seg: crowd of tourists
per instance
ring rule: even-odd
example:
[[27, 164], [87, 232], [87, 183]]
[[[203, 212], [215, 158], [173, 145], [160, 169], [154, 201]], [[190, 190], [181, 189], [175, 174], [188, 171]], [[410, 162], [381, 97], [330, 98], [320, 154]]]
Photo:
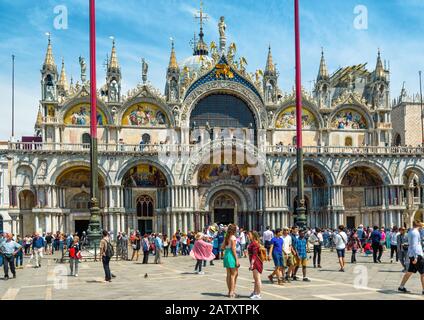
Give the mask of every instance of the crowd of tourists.
[[[375, 227], [346, 228], [341, 224], [337, 230], [327, 228], [309, 228], [299, 229], [297, 226], [273, 229], [267, 226], [262, 234], [255, 231], [248, 231], [231, 224], [227, 226], [214, 224], [204, 228], [201, 232], [191, 232], [185, 233], [178, 230], [170, 236], [161, 233], [141, 234], [137, 229], [128, 234], [119, 231], [114, 242], [108, 230], [103, 232], [98, 250], [104, 269], [106, 282], [110, 282], [115, 276], [110, 269], [109, 263], [113, 257], [130, 261], [138, 261], [142, 252], [143, 257], [142, 264], [149, 264], [149, 256], [153, 257], [155, 264], [161, 264], [163, 258], [182, 256], [190, 256], [195, 260], [194, 273], [202, 275], [208, 262], [212, 266], [218, 260], [223, 260], [223, 265], [226, 269], [226, 279], [229, 298], [237, 297], [236, 285], [241, 258], [249, 258], [249, 267], [254, 280], [254, 287], [250, 299], [261, 299], [262, 276], [265, 262], [272, 261], [275, 269], [266, 278], [271, 282], [280, 285], [294, 281], [311, 282], [307, 275], [307, 268], [310, 259], [314, 268], [322, 268], [321, 252], [325, 248], [331, 251], [335, 250], [341, 272], [345, 272], [347, 251], [350, 251], [350, 263], [357, 263], [358, 254], [372, 258], [374, 263], [381, 263], [384, 250], [390, 250], [390, 263], [399, 262], [405, 274], [398, 289], [402, 292], [408, 292], [405, 285], [412, 274], [418, 272], [421, 276], [424, 295], [424, 274], [423, 247], [424, 238], [423, 225], [420, 221], [415, 221], [410, 229], [395, 226], [390, 229]], [[24, 255], [35, 268], [40, 268], [43, 255], [52, 255], [58, 251], [62, 260], [69, 257], [70, 274], [78, 278], [78, 266], [83, 256], [83, 251], [88, 242], [85, 232], [80, 238], [77, 234], [65, 234], [59, 232], [43, 234], [35, 233], [31, 236], [19, 237], [8, 233], [0, 234], [0, 264], [4, 269], [4, 279], [9, 280], [9, 270], [16, 279], [16, 269], [23, 268]]]

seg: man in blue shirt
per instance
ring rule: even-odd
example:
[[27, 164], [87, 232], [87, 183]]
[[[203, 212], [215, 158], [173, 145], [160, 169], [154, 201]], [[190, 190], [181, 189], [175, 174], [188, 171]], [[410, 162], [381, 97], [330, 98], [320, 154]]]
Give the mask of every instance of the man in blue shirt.
[[2, 242], [0, 249], [1, 254], [3, 255], [4, 261], [4, 272], [5, 274], [4, 279], [7, 280], [9, 279], [9, 266], [14, 278], [16, 278], [15, 263], [14, 264], [16, 254], [17, 254], [19, 250], [22, 250], [22, 246], [17, 243], [13, 240], [12, 234], [8, 233], [6, 233], [6, 240]]
[[38, 232], [34, 236], [32, 248], [34, 253], [35, 263], [35, 268], [41, 267], [41, 259], [45, 245], [45, 240], [40, 236]]
[[161, 254], [163, 246], [162, 238], [162, 234], [160, 233], [155, 237], [154, 241], [155, 247], [155, 264], [161, 264]]
[[379, 230], [378, 226], [373, 226], [373, 231], [370, 236], [371, 240], [371, 244], [373, 249], [373, 257], [374, 263], [381, 263], [381, 259], [383, 252], [383, 248], [381, 244], [381, 240], [382, 236]]
[[[270, 241], [270, 248], [269, 252], [272, 253], [272, 257], [274, 262], [275, 268], [275, 269], [272, 274], [268, 276], [268, 280], [269, 279], [272, 284], [273, 282], [273, 276], [276, 275], [278, 280], [278, 284], [280, 285], [284, 283], [283, 276], [284, 267], [283, 252], [283, 245], [284, 241], [281, 237], [282, 233], [282, 229], [276, 229], [275, 235]], [[269, 253], [268, 254], [268, 261], [272, 260], [271, 259]]]
[[311, 282], [310, 281], [306, 276], [306, 270], [308, 258], [307, 255], [307, 240], [305, 237], [305, 233], [304, 229], [299, 231], [299, 236], [296, 241], [295, 245], [296, 249], [296, 256], [297, 264], [293, 273], [293, 275], [292, 279], [294, 280], [298, 280], [297, 276], [296, 275], [298, 270], [301, 265], [302, 267], [303, 281], [307, 282]]

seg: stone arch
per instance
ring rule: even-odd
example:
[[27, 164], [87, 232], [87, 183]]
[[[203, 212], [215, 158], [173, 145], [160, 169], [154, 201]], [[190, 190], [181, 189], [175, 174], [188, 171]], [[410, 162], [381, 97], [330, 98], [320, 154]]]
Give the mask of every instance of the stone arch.
[[356, 112], [361, 115], [365, 119], [367, 123], [366, 124], [367, 128], [361, 130], [370, 130], [374, 128], [373, 121], [372, 117], [369, 111], [365, 106], [358, 104], [342, 104], [335, 108], [332, 112], [329, 117], [328, 128], [334, 130], [338, 130], [333, 128], [332, 127], [332, 123], [334, 120], [337, 114], [344, 110], [351, 110]]
[[[61, 162], [60, 167], [55, 166], [57, 168], [53, 168], [49, 173], [50, 181], [54, 181], [56, 182], [58, 178], [61, 174], [74, 167], [83, 167], [86, 169], [90, 170], [90, 163], [87, 161], [79, 160], [66, 160]], [[99, 175], [103, 180], [105, 185], [111, 184], [111, 180], [110, 177], [104, 170], [100, 165], [98, 168]], [[49, 166], [49, 167], [53, 167], [54, 166]]]
[[210, 207], [211, 201], [224, 192], [229, 192], [237, 196], [239, 201], [238, 203], [240, 210], [237, 210], [244, 212], [249, 210], [253, 208], [253, 204], [248, 193], [244, 190], [243, 185], [237, 182], [233, 181], [221, 181], [211, 186], [207, 192], [203, 197], [200, 202], [200, 209], [203, 211], [210, 211]]
[[376, 162], [372, 162], [360, 160], [349, 164], [344, 168], [340, 171], [336, 181], [336, 184], [340, 185], [342, 182], [346, 174], [352, 169], [356, 167], [366, 167], [371, 169], [375, 171], [378, 175], [382, 181], [383, 184], [392, 184], [393, 180], [388, 170], [382, 165]]
[[139, 159], [135, 158], [125, 162], [121, 167], [121, 168], [117, 173], [115, 179], [115, 184], [122, 185], [124, 177], [132, 168], [138, 165], [143, 164], [150, 165], [157, 168], [164, 176], [166, 179], [166, 185], [174, 185], [175, 181], [172, 173], [167, 166], [166, 166], [152, 158], [144, 159]]
[[[335, 183], [336, 179], [334, 175], [332, 170], [325, 164], [318, 161], [305, 160], [304, 162], [304, 166], [309, 166], [314, 168], [324, 176], [326, 181], [327, 185], [332, 185]], [[289, 168], [283, 180], [283, 185], [287, 185], [290, 178], [296, 170], [297, 169], [296, 164], [297, 163], [293, 163]]]
[[228, 94], [233, 95], [244, 101], [252, 112], [254, 116], [257, 128], [266, 128], [268, 123], [267, 114], [265, 110], [264, 105], [260, 98], [250, 89], [243, 85], [236, 82], [219, 80], [221, 81], [212, 81], [201, 85], [188, 94], [183, 103], [182, 113], [181, 114], [182, 126], [189, 127], [189, 123], [193, 109], [194, 109], [200, 100], [211, 94]]
[[[192, 180], [202, 165], [211, 163], [210, 154], [218, 149], [222, 150], [221, 147], [232, 149], [234, 145], [233, 141], [224, 141], [222, 143], [216, 144], [209, 142], [202, 146], [200, 146], [198, 150], [193, 150], [191, 155], [185, 165], [182, 174], [184, 184], [191, 185], [196, 185], [197, 181]], [[260, 152], [254, 145], [247, 145], [246, 153], [250, 159], [257, 159], [258, 161], [256, 166], [252, 167], [252, 174], [260, 176], [258, 186], [262, 186], [266, 184], [272, 184], [273, 178], [272, 172], [268, 162], [262, 152]], [[235, 144], [235, 149], [244, 151], [246, 146], [244, 144], [237, 141]]]
[[29, 164], [22, 164], [17, 167], [16, 172], [16, 185], [21, 187], [26, 186], [31, 186], [33, 185], [35, 168], [33, 170], [33, 166]]
[[393, 146], [401, 146], [402, 144], [402, 138], [400, 134], [396, 132], [393, 135]]
[[19, 206], [20, 210], [31, 210], [36, 207], [37, 203], [37, 200], [35, 195], [33, 191], [29, 189], [24, 189], [19, 192], [18, 200], [19, 198]]
[[[305, 99], [302, 103], [302, 108], [306, 110], [314, 116], [315, 120], [317, 123], [317, 128], [313, 130], [317, 130], [325, 127], [323, 118], [319, 112], [318, 111], [318, 107], [312, 103]], [[296, 102], [295, 100], [290, 100], [285, 102], [279, 107], [275, 113], [272, 118], [271, 124], [273, 128], [276, 128], [276, 123], [279, 117], [282, 113], [283, 112], [288, 109], [295, 106]]]
[[[79, 105], [84, 104], [90, 106], [90, 100], [89, 96], [83, 96], [85, 97], [80, 97], [72, 99], [65, 103], [58, 113], [57, 117], [61, 123], [65, 123], [65, 117], [71, 109]], [[102, 100], [97, 99], [97, 108], [104, 114], [106, 118], [107, 124], [113, 124], [113, 118], [110, 112], [107, 107]], [[88, 124], [84, 126], [89, 126], [89, 124]]]
[[419, 166], [415, 165], [409, 165], [405, 167], [402, 174], [402, 177], [404, 177], [412, 173], [416, 174], [418, 176], [420, 184], [424, 184], [424, 169]]
[[[118, 122], [119, 120], [119, 126], [123, 124], [125, 114], [132, 108], [140, 104], [145, 103], [156, 107], [156, 108], [164, 113], [168, 121], [166, 127], [175, 127], [175, 121], [173, 113], [171, 109], [163, 102], [159, 99], [154, 97], [155, 96], [150, 97], [142, 96], [143, 97], [138, 96], [131, 99], [125, 102], [120, 110], [117, 114]], [[132, 127], [137, 127], [136, 125]]]

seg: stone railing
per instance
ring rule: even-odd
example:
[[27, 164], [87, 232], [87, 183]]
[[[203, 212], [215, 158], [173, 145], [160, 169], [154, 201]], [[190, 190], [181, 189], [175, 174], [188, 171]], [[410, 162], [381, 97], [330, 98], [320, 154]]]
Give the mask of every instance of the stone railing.
[[[404, 154], [417, 154], [424, 155], [424, 147], [381, 147], [377, 146], [357, 147], [353, 147], [311, 146], [304, 146], [303, 149], [304, 154], [346, 154], [350, 155], [361, 154]], [[272, 146], [267, 146], [267, 153], [275, 153], [296, 154], [296, 146], [285, 146], [276, 145]]]
[[[321, 146], [305, 146], [303, 149], [304, 154], [324, 154], [357, 155], [394, 155], [398, 154], [407, 155], [424, 155], [424, 147], [380, 147], [376, 146], [358, 147], [343, 147]], [[98, 144], [98, 152], [131, 153], [142, 153], [153, 154], [161, 152], [197, 152], [202, 145], [196, 144], [185, 145], [177, 144]], [[8, 142], [8, 150], [17, 151], [40, 152], [52, 151], [61, 152], [89, 152], [90, 144], [80, 143], [75, 144], [65, 143], [16, 142]], [[296, 147], [292, 146], [275, 145], [260, 147], [259, 150], [270, 154], [287, 154], [296, 155]], [[243, 146], [238, 143], [233, 146]]]

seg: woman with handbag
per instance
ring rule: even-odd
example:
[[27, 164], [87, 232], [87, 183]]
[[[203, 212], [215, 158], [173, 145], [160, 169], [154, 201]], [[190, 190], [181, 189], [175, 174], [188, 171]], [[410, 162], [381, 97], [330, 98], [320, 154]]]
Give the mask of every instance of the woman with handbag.
[[78, 277], [78, 265], [81, 258], [81, 247], [79, 241], [79, 237], [75, 236], [73, 240], [73, 242], [69, 248], [70, 268], [70, 276], [75, 275], [73, 276]]

